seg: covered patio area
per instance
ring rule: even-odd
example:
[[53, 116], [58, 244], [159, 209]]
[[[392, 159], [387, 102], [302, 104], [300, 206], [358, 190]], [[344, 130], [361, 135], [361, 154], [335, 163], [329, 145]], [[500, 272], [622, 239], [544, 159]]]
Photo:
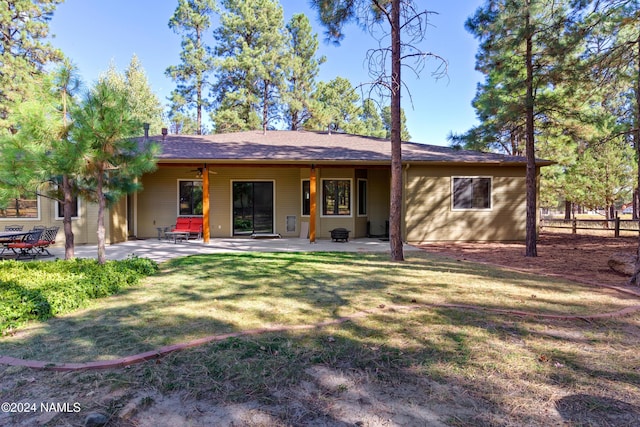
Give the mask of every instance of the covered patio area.
[[[353, 239], [346, 242], [334, 242], [330, 240], [318, 240], [314, 243], [309, 243], [309, 239], [297, 238], [263, 239], [237, 238], [213, 238], [206, 244], [201, 240], [192, 240], [175, 243], [171, 240], [146, 239], [140, 240], [130, 240], [126, 242], [108, 245], [106, 249], [108, 259], [113, 260], [123, 259], [132, 256], [148, 258], [159, 262], [178, 257], [199, 254], [241, 252], [389, 252], [389, 242], [374, 238], [367, 238]], [[93, 258], [97, 256], [97, 247], [93, 245], [76, 245], [74, 254], [79, 258]], [[57, 246], [49, 249], [53, 257], [41, 259], [46, 260], [60, 259], [64, 258], [64, 247]], [[405, 244], [404, 251], [420, 250], [412, 246]]]

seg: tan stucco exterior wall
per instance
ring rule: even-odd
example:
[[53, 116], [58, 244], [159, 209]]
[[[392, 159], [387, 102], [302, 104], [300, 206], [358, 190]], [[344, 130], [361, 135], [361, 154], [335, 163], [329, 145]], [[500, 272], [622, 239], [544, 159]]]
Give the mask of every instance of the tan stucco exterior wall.
[[[308, 170], [292, 167], [273, 168], [269, 167], [223, 167], [209, 166], [210, 176], [210, 228], [211, 238], [233, 236], [232, 211], [232, 182], [237, 181], [269, 181], [274, 183], [274, 233], [278, 233], [285, 237], [296, 237], [300, 234], [301, 212], [302, 177], [308, 178]], [[177, 216], [178, 180], [198, 180], [192, 167], [164, 167], [152, 174], [145, 175], [142, 179], [144, 190], [137, 195], [138, 226], [138, 237], [146, 238], [157, 236], [157, 228], [174, 224]], [[286, 225], [287, 216], [296, 216], [295, 230], [287, 232]]]
[[[412, 165], [404, 169], [404, 208], [403, 237], [407, 242], [492, 240], [520, 241], [525, 239], [526, 192], [524, 167], [498, 166], [420, 166]], [[316, 232], [317, 239], [329, 239], [332, 228], [342, 227], [350, 229], [352, 238], [366, 236], [367, 221], [372, 235], [384, 235], [389, 215], [390, 170], [386, 168], [317, 167]], [[302, 223], [309, 223], [309, 216], [302, 216], [302, 182], [310, 178], [310, 169], [302, 167], [230, 167], [210, 165], [210, 234], [211, 238], [232, 236], [232, 181], [270, 181], [274, 183], [274, 232], [286, 237], [299, 237]], [[157, 227], [168, 227], [174, 224], [178, 213], [178, 180], [198, 180], [194, 166], [179, 167], [161, 167], [155, 172], [142, 177], [143, 190], [135, 196], [137, 238], [154, 238], [158, 236]], [[492, 197], [491, 210], [453, 210], [451, 197], [452, 176], [471, 177], [491, 177]], [[351, 183], [351, 216], [322, 216], [322, 183], [323, 179], [349, 179]], [[80, 217], [72, 220], [76, 244], [97, 244], [97, 205], [80, 200]], [[127, 198], [123, 199], [105, 213], [107, 243], [121, 242], [128, 238], [127, 224], [133, 231], [133, 226], [127, 223]], [[38, 219], [0, 219], [0, 225], [21, 224], [28, 230], [37, 225], [60, 225], [57, 245], [64, 245], [62, 219], [55, 218], [55, 202], [40, 197]], [[367, 216], [358, 216], [358, 179], [367, 179]], [[295, 217], [295, 230], [287, 231], [287, 217]]]
[[[526, 194], [525, 179], [525, 169], [521, 167], [479, 167], [411, 166], [405, 172], [405, 205], [406, 209], [404, 229], [407, 242], [448, 241], [520, 241], [525, 239]], [[453, 176], [476, 177], [492, 177], [492, 207], [487, 210], [453, 210], [451, 197]]]
[[390, 169], [372, 169], [368, 171], [368, 202], [369, 206], [368, 213], [368, 220], [370, 223], [370, 232], [372, 235], [381, 236], [385, 234], [386, 230], [386, 223], [389, 219], [390, 205]]
[[[40, 197], [38, 202], [39, 206], [39, 217], [30, 219], [0, 218], [0, 230], [4, 229], [4, 225], [22, 225], [24, 230], [31, 230], [35, 225], [48, 227], [55, 226], [60, 226], [56, 240], [56, 246], [64, 246], [64, 235], [62, 218], [56, 218], [56, 202], [50, 199], [44, 197]], [[74, 234], [74, 243], [78, 245], [87, 244], [95, 244], [97, 241], [97, 205], [88, 203], [81, 199], [79, 202], [79, 216], [72, 219], [72, 227]]]
[[109, 220], [104, 222], [107, 227], [107, 243], [125, 242], [128, 238], [127, 219], [127, 198], [123, 196], [120, 201], [110, 208], [107, 212]]
[[[212, 238], [231, 237], [233, 233], [232, 214], [232, 182], [237, 181], [270, 181], [274, 183], [274, 232], [286, 237], [300, 237], [301, 223], [309, 223], [309, 216], [302, 216], [302, 182], [310, 178], [310, 169], [294, 167], [230, 167], [209, 165], [210, 177], [210, 234]], [[337, 227], [343, 227], [352, 231], [351, 237], [365, 237], [368, 217], [357, 217], [357, 185], [356, 170], [352, 168], [317, 168], [318, 189], [317, 196], [317, 239], [330, 239], [330, 230]], [[157, 171], [142, 178], [143, 191], [137, 194], [137, 237], [144, 238], [157, 237], [157, 227], [167, 227], [175, 223], [177, 215], [178, 184], [179, 180], [198, 180], [194, 167], [160, 167]], [[351, 215], [343, 217], [324, 217], [321, 211], [321, 191], [323, 179], [350, 179], [352, 183]], [[359, 172], [359, 174], [367, 177], [369, 198], [368, 216], [375, 212], [379, 218], [388, 218], [388, 172], [382, 168]], [[286, 223], [288, 216], [294, 216], [296, 220], [295, 230], [287, 232]], [[383, 184], [382, 188], [374, 189], [372, 185]], [[383, 228], [385, 219], [381, 219]]]

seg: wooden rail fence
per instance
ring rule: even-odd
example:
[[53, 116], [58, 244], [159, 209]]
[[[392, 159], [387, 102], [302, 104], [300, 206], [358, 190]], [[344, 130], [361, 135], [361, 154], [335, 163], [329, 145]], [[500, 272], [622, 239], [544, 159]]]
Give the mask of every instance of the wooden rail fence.
[[573, 234], [577, 234], [577, 230], [588, 230], [613, 231], [615, 237], [620, 237], [620, 231], [640, 232], [640, 220], [624, 220], [619, 218], [609, 219], [573, 219], [569, 220], [561, 219], [543, 219], [540, 220], [540, 228], [548, 228], [571, 229]]

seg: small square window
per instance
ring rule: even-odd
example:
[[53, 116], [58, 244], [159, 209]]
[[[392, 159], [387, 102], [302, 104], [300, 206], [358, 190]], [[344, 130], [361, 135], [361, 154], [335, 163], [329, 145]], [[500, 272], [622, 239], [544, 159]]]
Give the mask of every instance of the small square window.
[[[73, 197], [72, 200], [71, 204], [72, 208], [71, 217], [74, 218], [79, 218], [79, 202], [77, 197]], [[61, 202], [56, 202], [56, 219], [63, 219], [64, 217], [63, 203]]]
[[491, 178], [487, 177], [454, 177], [452, 187], [453, 199], [452, 204], [454, 210], [486, 210], [491, 209]]
[[323, 185], [323, 192], [322, 215], [327, 216], [347, 216], [351, 215], [351, 180], [346, 180], [328, 179], [322, 181]]

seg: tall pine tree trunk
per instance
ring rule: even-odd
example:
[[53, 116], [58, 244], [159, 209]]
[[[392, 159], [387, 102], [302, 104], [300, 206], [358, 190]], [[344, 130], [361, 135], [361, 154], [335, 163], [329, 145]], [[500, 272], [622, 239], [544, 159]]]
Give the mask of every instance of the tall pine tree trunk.
[[104, 222], [104, 216], [106, 205], [103, 189], [104, 181], [104, 169], [102, 169], [98, 172], [96, 189], [98, 204], [97, 240], [98, 245], [97, 249], [98, 263], [102, 266], [106, 261], [105, 229]]
[[[197, 135], [203, 135], [202, 126], [202, 112], [203, 98], [202, 91], [204, 83], [204, 80], [200, 71], [197, 71], [196, 83], [197, 101], [196, 109], [197, 119]], [[199, 26], [196, 31], [196, 38], [197, 42], [196, 44], [199, 48], [201, 45], [201, 31]]]
[[262, 122], [262, 126], [263, 134], [267, 134], [268, 116], [268, 105], [269, 81], [264, 81], [263, 100]]
[[65, 238], [65, 260], [72, 259], [75, 257], [74, 250], [74, 236], [72, 227], [71, 212], [73, 203], [72, 190], [71, 192], [72, 187], [68, 175], [62, 175], [63, 203], [63, 227]]
[[530, 19], [530, 7], [531, 1], [527, 0], [526, 5], [526, 74], [526, 98], [525, 102], [526, 110], [526, 159], [527, 163], [526, 172], [526, 246], [525, 255], [528, 257], [537, 257], [537, 185], [534, 132], [534, 105], [533, 82], [533, 40], [532, 29]]
[[401, 137], [400, 94], [401, 89], [400, 30], [400, 0], [392, 0], [391, 22], [392, 63], [391, 84], [391, 184], [390, 207], [390, 227], [389, 232], [391, 257], [392, 261], [404, 261], [402, 237], [401, 232], [403, 183], [402, 170]]
[[[636, 60], [636, 77], [635, 100], [635, 118], [634, 122], [635, 126], [634, 133], [634, 140], [636, 151], [637, 160], [639, 164], [637, 180], [638, 180], [638, 187], [640, 190], [640, 34], [636, 41], [636, 47], [637, 51]], [[640, 232], [638, 238], [637, 260], [636, 260], [635, 271], [630, 281], [630, 284], [640, 286]]]

